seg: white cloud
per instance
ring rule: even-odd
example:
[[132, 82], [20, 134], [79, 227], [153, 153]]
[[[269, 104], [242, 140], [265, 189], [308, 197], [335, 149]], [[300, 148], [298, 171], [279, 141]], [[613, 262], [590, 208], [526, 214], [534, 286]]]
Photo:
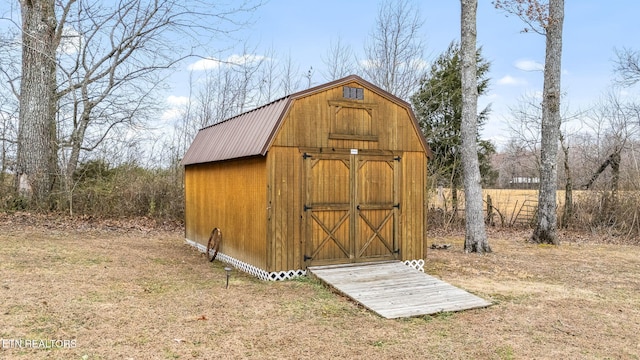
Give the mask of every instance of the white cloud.
[[511, 85], [515, 86], [520, 85], [527, 85], [527, 81], [525, 79], [521, 78], [512, 77], [511, 75], [506, 75], [498, 80], [497, 83], [499, 85]]
[[188, 65], [187, 69], [193, 71], [202, 71], [217, 68], [224, 65], [242, 65], [256, 63], [260, 61], [267, 60], [266, 56], [251, 54], [247, 54], [241, 55], [233, 54], [225, 59], [209, 58], [201, 59], [189, 65]]
[[524, 59], [520, 59], [515, 62], [515, 67], [521, 70], [526, 71], [542, 71], [544, 68], [544, 64], [538, 62], [533, 60]]
[[164, 111], [161, 116], [161, 120], [166, 122], [178, 119], [182, 116], [183, 112], [178, 108], [169, 108]]
[[234, 54], [227, 58], [226, 62], [231, 64], [238, 65], [250, 64], [254, 63], [259, 62], [266, 59], [267, 58], [261, 55], [251, 55], [253, 54], [238, 55]]
[[182, 96], [177, 96], [171, 95], [167, 97], [166, 101], [168, 105], [164, 111], [161, 116], [161, 120], [165, 121], [169, 121], [173, 120], [178, 119], [183, 115], [184, 107], [189, 101], [188, 97]]
[[205, 58], [199, 60], [192, 64], [188, 65], [187, 69], [191, 71], [201, 71], [205, 70], [212, 69], [219, 67], [221, 63], [220, 60], [213, 58]]
[[167, 97], [167, 102], [169, 105], [176, 106], [187, 104], [189, 102], [189, 98], [184, 96], [177, 96], [171, 95]]

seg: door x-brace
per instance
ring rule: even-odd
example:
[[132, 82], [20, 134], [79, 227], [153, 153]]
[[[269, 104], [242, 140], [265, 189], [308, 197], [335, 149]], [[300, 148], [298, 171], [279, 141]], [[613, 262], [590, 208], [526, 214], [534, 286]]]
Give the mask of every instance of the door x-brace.
[[316, 248], [316, 251], [310, 256], [305, 255], [304, 257], [305, 261], [313, 259], [329, 240], [332, 239], [333, 241], [344, 254], [348, 257], [349, 253], [347, 249], [341, 244], [335, 235], [335, 233], [340, 226], [349, 218], [349, 212], [346, 212], [333, 227], [332, 229], [329, 229], [315, 214], [311, 213], [311, 216], [314, 220], [327, 234], [327, 235]]
[[[362, 256], [373, 240], [378, 237], [384, 245], [389, 251], [397, 254], [398, 250], [393, 249], [386, 240], [380, 233], [381, 230], [387, 222], [391, 219], [393, 215], [393, 211], [390, 211], [382, 221], [379, 226], [373, 225], [369, 219], [360, 212], [359, 216], [363, 219], [368, 226], [373, 230], [373, 233], [367, 240], [360, 250], [358, 255]], [[358, 210], [360, 210], [360, 206], [358, 206]]]

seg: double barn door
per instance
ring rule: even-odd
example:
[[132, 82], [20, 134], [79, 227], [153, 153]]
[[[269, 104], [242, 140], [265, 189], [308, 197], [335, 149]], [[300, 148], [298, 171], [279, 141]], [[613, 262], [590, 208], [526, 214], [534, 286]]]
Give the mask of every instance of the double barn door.
[[399, 228], [398, 223], [400, 211], [399, 195], [400, 157], [390, 155], [340, 154], [313, 154], [305, 153], [303, 157], [305, 165], [305, 202], [304, 206], [305, 232], [304, 260], [309, 265], [331, 264], [393, 259], [398, 255]]

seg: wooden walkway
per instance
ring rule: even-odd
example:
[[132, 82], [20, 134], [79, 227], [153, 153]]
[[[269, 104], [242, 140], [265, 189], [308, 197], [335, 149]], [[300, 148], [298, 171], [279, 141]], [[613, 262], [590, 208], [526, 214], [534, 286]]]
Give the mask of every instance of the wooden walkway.
[[459, 311], [490, 306], [491, 303], [443, 281], [412, 268], [398, 261], [388, 261], [371, 263], [323, 266], [313, 266], [308, 268], [310, 273], [368, 309], [385, 318], [393, 318], [410, 317], [445, 312]]

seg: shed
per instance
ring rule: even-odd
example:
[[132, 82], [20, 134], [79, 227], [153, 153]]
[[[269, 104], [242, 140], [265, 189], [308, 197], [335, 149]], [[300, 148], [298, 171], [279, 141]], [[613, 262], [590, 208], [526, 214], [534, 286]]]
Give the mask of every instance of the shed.
[[223, 236], [217, 258], [264, 280], [281, 280], [305, 274], [308, 266], [355, 263], [385, 260], [399, 260], [422, 271], [426, 254], [427, 161], [430, 151], [409, 104], [355, 75], [301, 91], [200, 130], [182, 160], [185, 170], [185, 236], [188, 243], [204, 251], [212, 227], [221, 228]]

